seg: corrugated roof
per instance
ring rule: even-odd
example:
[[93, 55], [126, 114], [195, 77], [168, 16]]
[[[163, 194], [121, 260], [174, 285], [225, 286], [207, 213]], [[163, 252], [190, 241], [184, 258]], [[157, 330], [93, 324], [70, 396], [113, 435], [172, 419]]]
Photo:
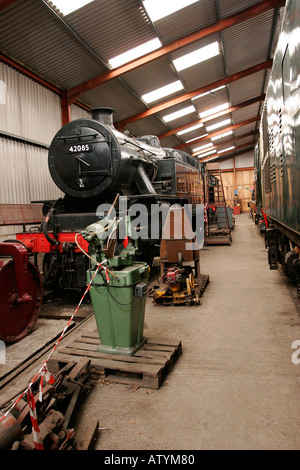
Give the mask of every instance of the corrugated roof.
[[259, 3], [259, 0], [219, 0], [220, 12], [220, 17], [222, 18], [227, 17], [244, 9], [257, 3]]
[[273, 12], [270, 11], [256, 17], [248, 20], [223, 32], [224, 44], [224, 51], [229, 74], [234, 73], [244, 68], [247, 68], [255, 64], [268, 59], [270, 48], [271, 35], [273, 19]]
[[[45, 0], [18, 0], [1, 12], [0, 33], [1, 52], [17, 61], [62, 90], [68, 90], [109, 71], [109, 59], [157, 37], [161, 40], [163, 47], [168, 47], [163, 56], [136, 68], [130, 70], [80, 95], [80, 100], [89, 106], [109, 106], [115, 109], [115, 118], [117, 122], [133, 118], [127, 126], [128, 130], [137, 135], [146, 134], [160, 135], [174, 129], [170, 136], [162, 139], [162, 146], [181, 146], [188, 140], [203, 134], [209, 122], [202, 128], [180, 136], [175, 130], [199, 119], [199, 113], [225, 101], [234, 106], [263, 94], [270, 71], [266, 69], [228, 84], [223, 89], [195, 100], [186, 99], [180, 104], [174, 104], [171, 99], [202, 88], [270, 59], [276, 37], [278, 8], [273, 8], [252, 18], [245, 17], [241, 23], [221, 30], [214, 30], [213, 26], [219, 21], [237, 14], [247, 8], [264, 4], [268, 0], [201, 0], [152, 24], [144, 10], [142, 0], [97, 0], [64, 17], [52, 11]], [[221, 54], [177, 73], [172, 60], [213, 42], [218, 40]], [[179, 79], [183, 82], [184, 90], [147, 105], [140, 97], [144, 94]], [[257, 103], [222, 117], [230, 118], [233, 124], [259, 114], [262, 105]], [[167, 123], [162, 119], [164, 115], [192, 104], [196, 107], [196, 112]], [[233, 137], [257, 130], [257, 122], [234, 130]], [[139, 115], [160, 103], [165, 104], [166, 108], [147, 117]], [[199, 34], [197, 41], [191, 38], [177, 49], [180, 41], [195, 33]], [[192, 152], [192, 145], [187, 145], [184, 150]]]
[[253, 97], [261, 94], [264, 83], [265, 75], [265, 71], [261, 71], [254, 74], [232, 83], [228, 85], [228, 87], [232, 103], [237, 104], [247, 100]]
[[4, 53], [22, 63], [27, 67], [50, 82], [62, 89], [66, 89], [84, 81], [106, 70], [104, 66], [85, 48], [55, 16], [50, 13], [48, 8], [40, 2], [33, 0], [17, 3], [15, 7], [3, 12], [0, 23], [0, 39], [1, 49]]
[[134, 47], [157, 37], [155, 32], [139, 3], [135, 0], [99, 0], [91, 3], [83, 8], [72, 13], [66, 18], [68, 22], [79, 34], [103, 59], [106, 63], [111, 58], [125, 52]]
[[209, 0], [201, 0], [178, 11], [171, 15], [157, 21], [155, 24], [156, 29], [159, 35], [162, 39], [164, 43], [168, 43], [172, 41], [198, 30], [216, 21], [217, 19], [217, 13], [216, 2]]
[[124, 119], [128, 116], [129, 110], [133, 109], [137, 112], [143, 111], [145, 107], [142, 101], [137, 98], [126, 86], [124, 86], [120, 80], [116, 79], [104, 84], [100, 87], [98, 87], [84, 94], [83, 97], [84, 102], [93, 107], [98, 106], [107, 106], [113, 108], [115, 111], [114, 119], [117, 121]]

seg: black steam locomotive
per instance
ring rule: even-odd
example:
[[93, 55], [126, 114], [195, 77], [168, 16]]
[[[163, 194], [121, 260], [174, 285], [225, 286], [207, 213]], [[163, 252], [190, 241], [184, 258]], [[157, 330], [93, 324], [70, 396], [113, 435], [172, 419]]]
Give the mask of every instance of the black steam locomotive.
[[[54, 137], [49, 150], [48, 163], [51, 176], [55, 183], [64, 193], [64, 197], [52, 202], [45, 202], [43, 211], [45, 216], [38, 233], [28, 232], [18, 234], [17, 239], [25, 244], [31, 254], [44, 254], [43, 263], [44, 285], [55, 282], [62, 288], [82, 288], [86, 282], [87, 259], [75, 243], [75, 235], [99, 218], [98, 208], [102, 203], [113, 204], [117, 195], [125, 196], [129, 209], [134, 203], [141, 202], [148, 206], [154, 203], [176, 204], [204, 204], [204, 166], [185, 152], [161, 147], [157, 136], [132, 137], [128, 132], [122, 133], [116, 130], [113, 124], [113, 109], [104, 107], [91, 110], [91, 118], [77, 119], [62, 127]], [[153, 256], [158, 240], [148, 239], [147, 249], [142, 253]], [[88, 252], [87, 242], [79, 235], [80, 245]]]

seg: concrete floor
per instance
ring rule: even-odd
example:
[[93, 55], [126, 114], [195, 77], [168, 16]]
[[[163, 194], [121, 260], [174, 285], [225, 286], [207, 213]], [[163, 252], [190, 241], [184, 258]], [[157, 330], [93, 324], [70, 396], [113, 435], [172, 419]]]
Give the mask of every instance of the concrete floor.
[[300, 444], [300, 365], [292, 363], [292, 343], [300, 338], [300, 319], [297, 306], [279, 272], [269, 270], [264, 242], [255, 225], [246, 213], [236, 217], [236, 225], [231, 246], [210, 246], [201, 251], [201, 273], [210, 275], [210, 281], [202, 299], [202, 306], [184, 307], [162, 307], [153, 305], [151, 299], [147, 300], [144, 336], [181, 340], [184, 352], [158, 391], [139, 387], [136, 391], [127, 385], [115, 384], [96, 384], [81, 406], [78, 431], [92, 419], [98, 416], [101, 430], [95, 449], [101, 450], [144, 450], [289, 449], [298, 449]]

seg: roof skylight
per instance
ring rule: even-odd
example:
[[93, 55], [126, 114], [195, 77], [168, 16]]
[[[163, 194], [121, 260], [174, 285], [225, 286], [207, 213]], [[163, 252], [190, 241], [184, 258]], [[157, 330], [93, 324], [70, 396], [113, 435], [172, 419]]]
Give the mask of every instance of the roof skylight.
[[194, 3], [199, 0], [143, 0], [144, 6], [152, 22], [154, 22], [171, 14]]
[[219, 155], [221, 153], [222, 153], [226, 152], [235, 148], [235, 146], [230, 146], [232, 147], [229, 147], [225, 149], [222, 150], [218, 150]]
[[173, 60], [173, 64], [178, 72], [182, 70], [192, 66], [209, 59], [219, 54], [220, 53], [218, 40], [208, 45], [198, 49], [179, 58]]
[[165, 116], [163, 116], [164, 121], [167, 122], [174, 120], [178, 118], [186, 115], [196, 111], [193, 105], [192, 105], [178, 111], [171, 113]]
[[140, 57], [161, 47], [162, 45], [159, 39], [155, 38], [141, 45], [131, 49], [119, 55], [109, 59], [109, 64], [113, 69], [120, 66], [131, 61]]
[[209, 151], [204, 153], [199, 154], [199, 158], [200, 156], [201, 158], [212, 154], [216, 153], [216, 151], [217, 150], [213, 149]]
[[147, 103], [150, 103], [156, 100], [169, 95], [175, 92], [184, 88], [183, 85], [180, 80], [178, 80], [167, 85], [159, 88], [151, 92], [142, 95], [142, 99]]
[[194, 148], [193, 151], [194, 152], [200, 151], [207, 148], [212, 147], [213, 145], [212, 143], [208, 143], [208, 144], [203, 145], [199, 147]]
[[200, 124], [199, 124], [189, 127], [188, 128], [177, 132], [178, 135], [182, 135], [191, 131], [197, 129], [204, 126], [203, 125], [201, 122]]
[[195, 137], [196, 138], [191, 139], [186, 141], [186, 143], [189, 143], [199, 139], [200, 138], [202, 138], [208, 135], [209, 134], [203, 134], [203, 135]]
[[198, 99], [207, 95], [212, 94], [212, 95], [217, 91], [221, 90], [221, 89], [225, 88], [225, 85], [223, 85], [221, 86], [216, 88], [209, 91], [203, 93], [191, 98], [193, 100]]
[[200, 112], [200, 117], [203, 118], [216, 113], [225, 109], [229, 108], [229, 103], [227, 102], [220, 105], [205, 111], [201, 113]]
[[226, 132], [220, 135], [213, 137], [211, 137], [211, 139], [212, 141], [220, 139], [229, 135], [233, 134], [233, 133], [232, 129], [231, 131]]
[[[203, 163], [214, 160], [220, 157], [219, 156], [219, 155], [216, 156], [211, 158], [207, 158], [209, 159], [203, 161]], [[202, 155], [199, 156], [202, 157]]]
[[90, 3], [95, 0], [54, 0], [54, 3], [53, 1], [55, 7], [60, 10], [63, 15], [67, 15], [73, 12]]
[[228, 124], [231, 124], [231, 120], [229, 119], [225, 119], [227, 120], [224, 120], [210, 126], [206, 127], [207, 131], [209, 132], [213, 130], [224, 126]]

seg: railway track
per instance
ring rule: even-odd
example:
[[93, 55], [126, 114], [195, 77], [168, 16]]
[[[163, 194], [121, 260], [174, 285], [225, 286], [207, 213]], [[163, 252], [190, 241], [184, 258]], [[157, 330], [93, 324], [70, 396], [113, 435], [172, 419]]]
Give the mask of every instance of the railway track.
[[[97, 437], [98, 425], [96, 421], [88, 426], [85, 433], [79, 442], [77, 433], [71, 426], [77, 401], [83, 393], [88, 393], [94, 383], [91, 375], [90, 360], [85, 358], [81, 361], [67, 361], [63, 363], [55, 358], [56, 346], [64, 344], [84, 328], [94, 330], [94, 316], [90, 305], [85, 305], [82, 312], [76, 317], [73, 313], [76, 306], [62, 302], [55, 302], [51, 304], [51, 315], [48, 315], [49, 303], [45, 307], [35, 330], [27, 337], [15, 344], [8, 345], [4, 363], [0, 364], [0, 450], [25, 450], [39, 448], [39, 439], [42, 443], [42, 448], [46, 450], [85, 449], [91, 448]], [[32, 412], [34, 408], [38, 430], [37, 437], [33, 431]], [[46, 374], [50, 373], [51, 381], [48, 375], [43, 375], [43, 368], [46, 363]], [[33, 400], [33, 406], [30, 400], [30, 395]]]
[[[64, 291], [63, 296], [52, 294], [45, 296], [39, 319], [33, 332], [18, 343], [6, 344], [4, 352], [2, 351], [0, 363], [0, 392], [1, 396], [0, 405], [2, 404], [7, 395], [6, 390], [19, 389], [23, 387], [23, 382], [27, 380], [27, 376], [31, 374], [35, 366], [38, 366], [45, 356], [52, 350], [71, 316], [76, 308], [82, 294], [67, 294]], [[62, 341], [70, 335], [75, 333], [80, 326], [93, 317], [93, 310], [89, 300], [86, 300], [76, 314], [73, 319], [63, 337]]]

